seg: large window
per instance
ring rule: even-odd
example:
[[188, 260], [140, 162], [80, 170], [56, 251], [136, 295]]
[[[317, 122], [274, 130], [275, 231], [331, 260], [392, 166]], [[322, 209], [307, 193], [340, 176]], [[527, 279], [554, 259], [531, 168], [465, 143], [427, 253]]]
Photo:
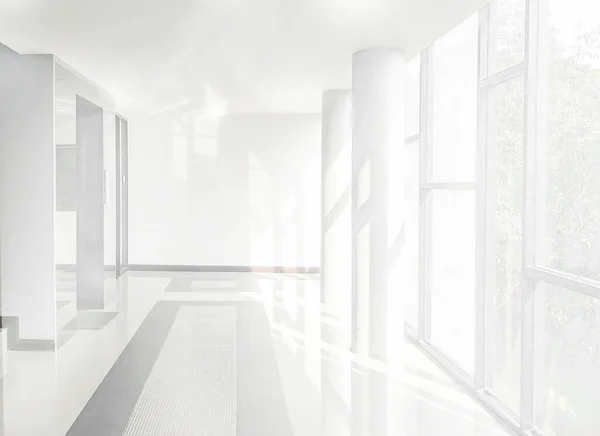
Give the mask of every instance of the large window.
[[433, 69], [433, 118], [432, 122], [433, 142], [432, 171], [428, 178], [435, 181], [475, 181], [475, 155], [477, 127], [477, 14], [454, 29], [434, 44], [432, 65]]
[[580, 0], [567, 2], [552, 0], [549, 5], [547, 49], [544, 81], [546, 85], [542, 92], [544, 114], [547, 128], [545, 166], [541, 169], [546, 179], [541, 181], [545, 194], [545, 206], [541, 213], [543, 217], [543, 264], [551, 268], [600, 281], [600, 39], [600, 7], [596, 1]]
[[524, 61], [525, 49], [525, 20], [526, 0], [498, 0], [491, 3], [488, 9], [489, 13], [489, 22], [488, 73], [493, 74], [518, 64]]
[[427, 135], [422, 137], [421, 145], [427, 151], [421, 155], [426, 161], [422, 167], [427, 172], [421, 183], [422, 206], [421, 219], [423, 226], [421, 233], [424, 254], [421, 266], [425, 306], [428, 318], [423, 321], [427, 339], [464, 372], [472, 375], [474, 370], [475, 306], [475, 254], [476, 216], [475, 171], [477, 128], [477, 26], [478, 20], [475, 14], [439, 40], [425, 55], [428, 77], [432, 78], [427, 84], [427, 106], [422, 113], [426, 120]]
[[420, 133], [420, 62], [421, 60], [420, 56], [416, 56], [407, 63], [405, 69], [405, 90], [404, 94], [405, 102], [405, 133], [407, 138], [411, 138]]
[[[407, 115], [407, 135], [414, 131], [411, 141], [419, 140], [418, 147], [406, 143], [407, 197], [419, 216], [413, 227], [418, 235], [406, 245], [415, 249], [418, 276], [406, 290], [406, 320], [421, 345], [452, 374], [467, 384], [475, 395], [520, 435], [567, 436], [599, 434], [600, 424], [600, 228], [600, 3], [594, 0], [494, 0], [421, 53], [419, 130], [408, 128], [416, 122]], [[406, 103], [414, 117], [416, 85], [412, 74], [407, 74]], [[409, 195], [409, 187], [418, 178], [419, 196]]]
[[406, 204], [405, 233], [403, 256], [402, 285], [404, 290], [405, 318], [406, 323], [414, 330], [417, 330], [419, 319], [419, 298], [418, 267], [418, 250], [419, 218], [418, 214], [419, 206], [419, 141], [414, 142], [410, 142], [406, 144], [404, 157], [405, 161], [405, 172], [406, 176], [405, 191]]
[[406, 324], [415, 331], [418, 329], [419, 317], [418, 249], [419, 219], [419, 157], [421, 106], [421, 56], [419, 55], [409, 61], [406, 66], [404, 95], [405, 99], [405, 134], [406, 134], [404, 155], [405, 187], [405, 198], [404, 245], [401, 262], [401, 284], [403, 292], [405, 309], [404, 313]]
[[475, 241], [475, 193], [467, 191], [439, 190], [430, 193], [431, 229], [429, 236], [431, 240], [430, 248], [429, 285], [431, 292], [431, 341], [469, 373], [473, 373], [474, 351], [474, 309], [475, 297], [474, 293]]
[[536, 403], [535, 419], [537, 426], [544, 435], [597, 435], [600, 428], [600, 415], [597, 408], [600, 403], [600, 305], [598, 299], [564, 288], [541, 282], [536, 291], [536, 344], [535, 353], [538, 360], [535, 391]]
[[520, 382], [521, 315], [523, 210], [523, 157], [524, 109], [524, 81], [522, 76], [498, 85], [489, 91], [488, 97], [486, 153], [489, 157], [488, 180], [486, 195], [489, 206], [486, 218], [488, 223], [488, 258], [492, 260], [488, 265], [488, 287], [486, 295], [490, 302], [489, 318], [486, 341], [488, 386], [506, 406], [515, 412], [519, 410]]
[[561, 436], [597, 434], [600, 427], [600, 417], [597, 407], [600, 397], [600, 228], [600, 4], [589, 0], [560, 1], [546, 0], [540, 20], [540, 71], [537, 80], [539, 114], [537, 120], [538, 131], [537, 194], [537, 255], [532, 273], [540, 273], [535, 288], [535, 312], [532, 316], [535, 323], [535, 426], [544, 434]]

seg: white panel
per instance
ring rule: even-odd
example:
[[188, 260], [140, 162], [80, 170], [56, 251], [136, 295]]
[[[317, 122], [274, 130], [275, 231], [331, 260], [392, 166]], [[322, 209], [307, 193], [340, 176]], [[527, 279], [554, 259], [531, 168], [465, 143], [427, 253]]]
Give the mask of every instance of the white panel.
[[2, 316], [19, 316], [19, 331], [21, 339], [55, 340], [55, 273], [54, 250], [55, 170], [54, 128], [53, 123], [54, 83], [54, 65], [52, 56], [41, 55], [23, 56], [8, 53], [0, 55], [0, 212]]

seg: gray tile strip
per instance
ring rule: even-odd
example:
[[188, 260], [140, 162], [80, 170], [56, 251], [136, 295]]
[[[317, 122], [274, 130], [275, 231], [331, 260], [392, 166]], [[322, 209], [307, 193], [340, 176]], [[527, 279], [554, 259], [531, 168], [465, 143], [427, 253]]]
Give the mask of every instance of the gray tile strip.
[[254, 436], [258, 435], [271, 436], [293, 436], [293, 433], [273, 345], [271, 332], [263, 306], [259, 303], [243, 303], [239, 306], [238, 319], [242, 322], [238, 322], [238, 361], [237, 365], [238, 373], [237, 436]]
[[126, 426], [155, 363], [162, 349], [170, 329], [181, 306], [237, 306], [237, 354], [236, 358], [237, 374], [237, 423], [236, 436], [274, 435], [281, 436], [293, 436], [292, 430], [267, 319], [262, 304], [257, 302], [159, 302], [152, 310], [134, 337], [92, 397], [66, 436], [123, 436]]
[[236, 436], [236, 308], [223, 306], [188, 307], [182, 306], [179, 312], [127, 425], [124, 436], [196, 436], [200, 435], [223, 436]]
[[[62, 272], [71, 272], [76, 271], [76, 265], [74, 264], [56, 264], [56, 270]], [[116, 271], [116, 266], [114, 265], [104, 265], [104, 271]]]
[[159, 304], [155, 306], [85, 407], [69, 431], [66, 436], [122, 436], [132, 411], [164, 343], [181, 304], [176, 304]]

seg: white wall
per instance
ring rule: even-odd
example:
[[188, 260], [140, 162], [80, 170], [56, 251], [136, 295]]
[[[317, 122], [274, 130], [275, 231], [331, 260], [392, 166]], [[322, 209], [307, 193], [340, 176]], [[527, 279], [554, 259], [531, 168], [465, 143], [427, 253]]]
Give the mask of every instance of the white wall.
[[52, 56], [44, 55], [19, 56], [0, 46], [0, 215], [2, 316], [19, 316], [19, 338], [43, 340], [50, 344], [55, 340], [55, 265], [54, 261], [55, 159], [53, 115], [54, 80], [54, 64]]
[[127, 113], [130, 123], [130, 200], [129, 207], [130, 221], [129, 234], [130, 264], [179, 265], [281, 266], [320, 266], [320, 114], [261, 114], [214, 116], [180, 116]]

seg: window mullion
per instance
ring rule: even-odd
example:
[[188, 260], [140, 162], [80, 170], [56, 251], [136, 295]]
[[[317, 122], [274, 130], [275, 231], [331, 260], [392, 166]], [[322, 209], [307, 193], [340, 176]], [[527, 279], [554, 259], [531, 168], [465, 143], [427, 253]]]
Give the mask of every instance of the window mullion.
[[[489, 88], [478, 87], [477, 138], [476, 177], [476, 247], [475, 320], [475, 389], [482, 389], [485, 385], [485, 362], [486, 300], [485, 296], [486, 290], [486, 255], [487, 215], [486, 211], [487, 169], [487, 116]], [[485, 6], [479, 13], [479, 28], [478, 75], [480, 79], [487, 76], [489, 48], [489, 6]]]
[[539, 151], [538, 145], [539, 137], [539, 111], [538, 91], [540, 87], [538, 70], [539, 66], [539, 9], [540, 3], [547, 0], [528, 0], [526, 13], [525, 52], [525, 127], [524, 144], [523, 229], [522, 281], [521, 298], [522, 307], [521, 316], [521, 377], [520, 416], [521, 428], [527, 432], [534, 428], [536, 363], [535, 354], [535, 325], [541, 321], [535, 319], [536, 307], [536, 281], [527, 275], [527, 268], [535, 263], [537, 240], [536, 242], [537, 212], [536, 196], [538, 189], [537, 175]]
[[429, 192], [421, 189], [427, 182], [432, 171], [433, 161], [432, 151], [433, 147], [433, 67], [433, 45], [424, 50], [421, 56], [421, 70], [420, 74], [421, 100], [420, 121], [419, 192], [419, 253], [418, 257], [419, 265], [419, 323], [418, 334], [421, 339], [429, 340], [431, 336], [431, 292], [429, 275], [431, 251], [431, 209], [429, 205]]

